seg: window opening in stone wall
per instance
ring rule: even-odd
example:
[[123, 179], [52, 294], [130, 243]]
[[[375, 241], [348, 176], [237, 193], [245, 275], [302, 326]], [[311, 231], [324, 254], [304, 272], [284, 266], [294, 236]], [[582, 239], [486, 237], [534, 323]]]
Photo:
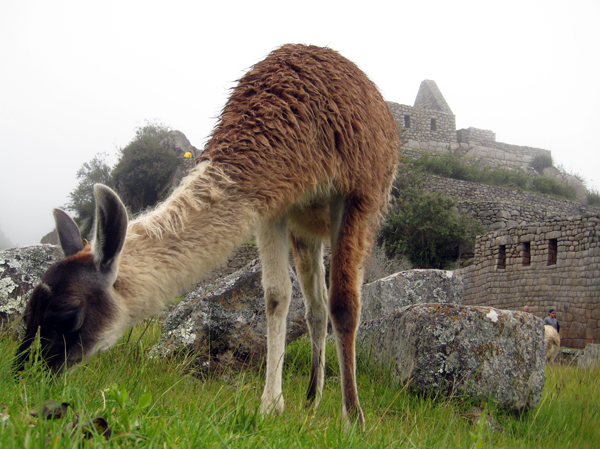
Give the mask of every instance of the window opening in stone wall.
[[555, 265], [557, 261], [557, 239], [549, 239], [548, 246], [548, 265]]
[[410, 128], [410, 116], [408, 115], [404, 115], [404, 128]]
[[431, 123], [430, 127], [431, 131], [435, 131], [437, 130], [437, 126], [436, 119], [431, 119]]
[[523, 249], [522, 256], [522, 265], [525, 266], [530, 266], [531, 261], [530, 248], [530, 242], [523, 242], [522, 244], [523, 246], [522, 251]]
[[498, 254], [497, 269], [505, 269], [506, 265], [506, 246], [504, 245], [500, 245], [498, 249]]

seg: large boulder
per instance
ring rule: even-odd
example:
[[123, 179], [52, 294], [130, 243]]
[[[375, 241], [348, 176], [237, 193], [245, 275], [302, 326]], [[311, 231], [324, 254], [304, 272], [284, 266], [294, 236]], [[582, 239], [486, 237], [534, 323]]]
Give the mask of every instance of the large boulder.
[[63, 253], [60, 247], [52, 245], [33, 245], [0, 251], [0, 328], [4, 326], [9, 322], [18, 317], [24, 312], [27, 301], [32, 290], [51, 265], [63, 257]]
[[[261, 283], [262, 267], [259, 261], [255, 260], [239, 271], [217, 281], [200, 287], [186, 296], [171, 312], [164, 323], [159, 340], [150, 352], [150, 356], [165, 356], [183, 351], [190, 351], [202, 363], [214, 366], [236, 366], [242, 363], [261, 360], [266, 353], [266, 341], [267, 327], [263, 288]], [[290, 342], [307, 332], [304, 315], [305, 310], [299, 284], [295, 273], [289, 268], [293, 286], [292, 297], [287, 322], [286, 342]]]
[[463, 293], [463, 281], [451, 271], [441, 270], [429, 270], [415, 269], [417, 270], [402, 271], [365, 285], [362, 291], [362, 298], [361, 321], [366, 321], [376, 319], [397, 311], [406, 306], [419, 303], [453, 303], [458, 304], [462, 303]]
[[401, 384], [409, 383], [410, 387], [419, 391], [435, 394], [465, 396], [484, 401], [492, 397], [502, 409], [521, 410], [532, 408], [538, 403], [545, 383], [544, 332], [542, 319], [527, 313], [506, 311], [488, 307], [471, 307], [455, 304], [415, 304], [379, 319], [361, 323], [358, 335], [358, 344], [376, 361], [382, 364], [393, 364], [393, 377]]
[[600, 344], [587, 344], [584, 350], [579, 354], [578, 359], [578, 368], [587, 368], [592, 367], [596, 365], [600, 365]]

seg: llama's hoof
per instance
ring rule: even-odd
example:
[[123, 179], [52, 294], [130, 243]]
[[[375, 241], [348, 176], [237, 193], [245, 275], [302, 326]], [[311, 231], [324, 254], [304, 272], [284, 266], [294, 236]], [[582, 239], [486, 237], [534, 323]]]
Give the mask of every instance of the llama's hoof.
[[270, 414], [272, 413], [279, 414], [283, 413], [284, 409], [284, 401], [281, 394], [274, 397], [276, 398], [271, 398], [263, 396], [261, 400], [260, 412], [264, 415]]
[[343, 409], [344, 428], [349, 429], [355, 425], [364, 432], [366, 425], [362, 409], [359, 407], [350, 413], [346, 413]]

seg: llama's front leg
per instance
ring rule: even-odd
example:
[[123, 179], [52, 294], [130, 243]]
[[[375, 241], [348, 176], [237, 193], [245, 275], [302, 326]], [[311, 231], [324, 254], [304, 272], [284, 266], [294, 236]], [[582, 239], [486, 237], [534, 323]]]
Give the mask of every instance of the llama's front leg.
[[286, 219], [263, 224], [257, 232], [258, 242], [263, 271], [262, 280], [265, 297], [267, 321], [267, 367], [265, 388], [261, 400], [261, 413], [267, 413], [273, 411], [282, 412], [284, 408], [284, 401], [282, 395], [282, 371], [285, 347], [286, 327], [286, 322], [291, 296], [292, 286], [288, 271], [289, 255]]
[[324, 382], [325, 350], [325, 342], [327, 331], [327, 291], [325, 283], [325, 270], [323, 265], [322, 248], [321, 241], [308, 240], [293, 236], [292, 241], [296, 270], [301, 286], [305, 302], [306, 311], [305, 315], [311, 341], [312, 361], [309, 384], [307, 394], [307, 406], [313, 404], [315, 408], [320, 404]]
[[364, 417], [359, 401], [356, 379], [355, 338], [360, 316], [360, 291], [362, 280], [362, 272], [360, 268], [364, 258], [365, 250], [366, 223], [362, 222], [359, 210], [351, 205], [344, 205], [339, 202], [332, 202], [331, 206], [332, 224], [332, 255], [330, 285], [330, 312], [332, 323], [336, 338], [336, 343], [342, 386], [343, 412], [351, 421], [356, 421], [364, 427]]

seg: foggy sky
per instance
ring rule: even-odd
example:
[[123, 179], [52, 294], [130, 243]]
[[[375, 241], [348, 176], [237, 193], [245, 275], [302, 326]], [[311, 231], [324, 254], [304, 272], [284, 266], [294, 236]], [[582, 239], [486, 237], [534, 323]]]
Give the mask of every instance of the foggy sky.
[[537, 1], [473, 2], [307, 1], [296, 2], [258, 1], [199, 2], [195, 1], [107, 1], [103, 2], [3, 0], [0, 4], [0, 230], [16, 245], [36, 244], [53, 227], [52, 208], [63, 206], [77, 183], [75, 173], [99, 151], [111, 154], [111, 163], [117, 162], [116, 152], [133, 138], [136, 127], [155, 120], [183, 132], [197, 148], [202, 148], [227, 97], [228, 91], [250, 66], [284, 43], [304, 43], [331, 47], [358, 64], [380, 88], [386, 100], [413, 105], [421, 80], [434, 79], [455, 115], [458, 129], [472, 126], [495, 131], [497, 141], [551, 150], [555, 163], [586, 178], [589, 186], [600, 190], [600, 144], [596, 131], [600, 122], [600, 71], [598, 57], [600, 1]]

